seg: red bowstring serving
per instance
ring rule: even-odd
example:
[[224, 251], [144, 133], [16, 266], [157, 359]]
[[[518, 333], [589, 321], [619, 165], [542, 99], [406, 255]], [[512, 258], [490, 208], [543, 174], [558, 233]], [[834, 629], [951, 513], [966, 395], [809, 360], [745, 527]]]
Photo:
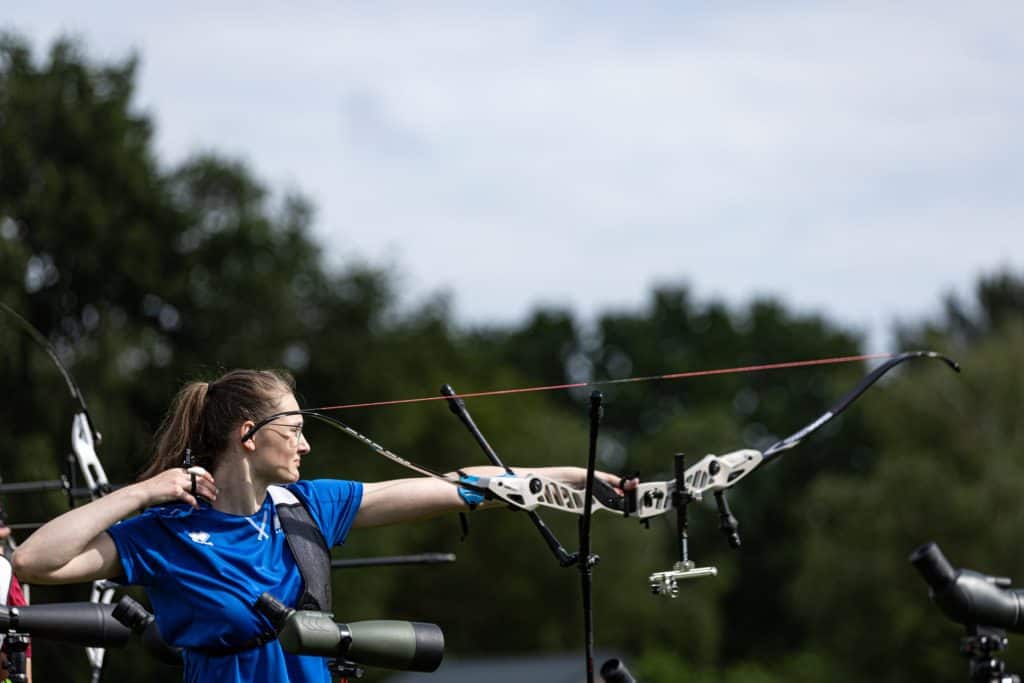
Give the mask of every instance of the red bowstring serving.
[[743, 366], [638, 377], [515, 388], [456, 394], [449, 396], [437, 395], [415, 398], [399, 399], [325, 406], [314, 409], [324, 411], [395, 405], [460, 398], [469, 398], [561, 390], [660, 380], [671, 380], [716, 375], [746, 373], [791, 368], [856, 362], [860, 361], [892, 358], [894, 354], [887, 353], [859, 355]]

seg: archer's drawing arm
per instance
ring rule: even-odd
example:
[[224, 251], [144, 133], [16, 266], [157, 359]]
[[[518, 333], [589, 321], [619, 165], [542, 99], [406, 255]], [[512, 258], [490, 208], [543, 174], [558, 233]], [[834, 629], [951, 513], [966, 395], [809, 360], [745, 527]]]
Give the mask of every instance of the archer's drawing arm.
[[[172, 468], [144, 481], [121, 488], [89, 503], [66, 512], [43, 525], [19, 546], [12, 559], [16, 575], [24, 582], [40, 584], [72, 583], [117, 576], [122, 570], [116, 547], [106, 530], [119, 521], [153, 505], [174, 501], [198, 505], [196, 498], [190, 494], [191, 477], [183, 468]], [[197, 494], [213, 501], [218, 493], [212, 477], [204, 471], [197, 479]]]

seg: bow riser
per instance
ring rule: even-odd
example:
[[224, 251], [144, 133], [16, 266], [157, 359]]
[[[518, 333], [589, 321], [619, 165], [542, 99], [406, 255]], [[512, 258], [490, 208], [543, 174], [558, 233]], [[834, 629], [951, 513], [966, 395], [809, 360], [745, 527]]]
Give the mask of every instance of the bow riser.
[[[584, 514], [585, 491], [541, 475], [526, 474], [521, 476], [479, 477], [473, 487], [516, 508], [530, 510], [542, 507], [573, 514]], [[701, 500], [703, 495], [730, 488], [755, 469], [763, 460], [761, 452], [753, 449], [743, 449], [722, 456], [708, 455], [685, 471], [686, 496], [693, 500]], [[593, 509], [634, 517], [643, 520], [667, 513], [674, 509], [673, 496], [676, 486], [674, 480], [642, 483], [628, 496], [621, 496], [607, 484], [597, 480], [593, 498]]]

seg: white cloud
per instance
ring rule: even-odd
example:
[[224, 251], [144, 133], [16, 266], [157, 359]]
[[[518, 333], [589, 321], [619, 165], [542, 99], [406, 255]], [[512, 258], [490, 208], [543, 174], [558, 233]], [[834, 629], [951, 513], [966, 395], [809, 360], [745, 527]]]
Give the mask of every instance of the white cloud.
[[456, 309], [469, 319], [514, 319], [539, 301], [567, 302], [590, 314], [611, 305], [638, 305], [654, 281], [687, 280], [700, 292], [740, 300], [765, 291], [871, 329], [876, 347], [890, 318], [930, 312], [948, 287], [967, 287], [978, 272], [999, 266], [1024, 267], [1022, 137], [1018, 131], [1024, 104], [1018, 83], [1024, 52], [1017, 35], [1024, 13], [1021, 3], [779, 3], [697, 11], [672, 3], [630, 8], [592, 5], [438, 6], [220, 3], [165, 6], [42, 2], [12, 10], [9, 23], [43, 40], [63, 26], [83, 33], [91, 53], [110, 58], [135, 45], [143, 56], [140, 99], [157, 117], [159, 149], [168, 161], [207, 147], [242, 156], [273, 184], [306, 190], [319, 205], [318, 231], [340, 256], [357, 252], [377, 260], [393, 253], [417, 289], [456, 288]]

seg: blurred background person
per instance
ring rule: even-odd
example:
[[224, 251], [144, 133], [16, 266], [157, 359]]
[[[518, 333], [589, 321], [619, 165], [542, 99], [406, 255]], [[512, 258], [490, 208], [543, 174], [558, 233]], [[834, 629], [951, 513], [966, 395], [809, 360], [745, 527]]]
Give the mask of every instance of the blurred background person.
[[[9, 560], [5, 556], [6, 549], [11, 547], [11, 530], [6, 524], [6, 518], [1, 504], [0, 506], [0, 605], [11, 606], [23, 606], [28, 604], [23, 590], [17, 579], [13, 574]], [[6, 642], [4, 635], [0, 633], [0, 681], [5, 681], [9, 678]], [[26, 650], [26, 670], [28, 674], [28, 680], [31, 681], [31, 649]]]

